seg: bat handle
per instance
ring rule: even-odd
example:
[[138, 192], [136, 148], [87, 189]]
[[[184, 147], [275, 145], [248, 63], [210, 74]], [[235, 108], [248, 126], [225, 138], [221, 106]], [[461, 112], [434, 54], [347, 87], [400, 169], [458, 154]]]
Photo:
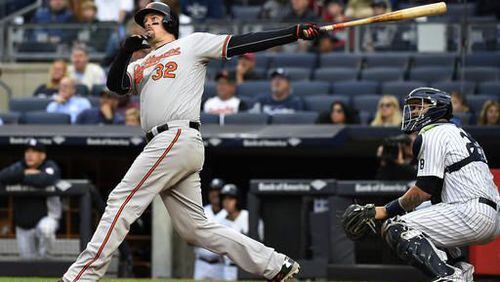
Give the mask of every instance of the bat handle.
[[333, 24], [320, 27], [320, 30], [325, 31], [332, 31], [337, 29], [341, 29], [345, 27], [341, 24], [343, 23], [338, 23], [340, 24]]

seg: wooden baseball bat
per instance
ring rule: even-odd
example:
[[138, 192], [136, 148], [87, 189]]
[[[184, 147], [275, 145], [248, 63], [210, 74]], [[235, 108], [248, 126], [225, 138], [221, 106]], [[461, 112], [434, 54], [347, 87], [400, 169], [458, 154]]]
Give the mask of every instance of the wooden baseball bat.
[[399, 21], [417, 18], [419, 17], [430, 16], [438, 15], [446, 13], [447, 7], [445, 2], [441, 2], [433, 4], [419, 6], [391, 12], [379, 15], [357, 20], [342, 23], [327, 25], [320, 28], [322, 30], [328, 31], [350, 27], [375, 23], [384, 22]]

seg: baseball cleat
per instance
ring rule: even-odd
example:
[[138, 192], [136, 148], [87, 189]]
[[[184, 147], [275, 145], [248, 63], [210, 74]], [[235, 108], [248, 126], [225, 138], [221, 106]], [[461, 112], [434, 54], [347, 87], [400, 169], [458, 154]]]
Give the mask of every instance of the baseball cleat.
[[462, 270], [456, 267], [452, 267], [454, 270], [454, 272], [450, 275], [443, 277], [439, 277], [432, 281], [433, 282], [470, 282], [464, 276]]
[[267, 280], [270, 282], [282, 282], [286, 280], [294, 278], [299, 272], [300, 270], [300, 265], [296, 262], [288, 257], [285, 257], [285, 260], [279, 273], [274, 276], [271, 280]]

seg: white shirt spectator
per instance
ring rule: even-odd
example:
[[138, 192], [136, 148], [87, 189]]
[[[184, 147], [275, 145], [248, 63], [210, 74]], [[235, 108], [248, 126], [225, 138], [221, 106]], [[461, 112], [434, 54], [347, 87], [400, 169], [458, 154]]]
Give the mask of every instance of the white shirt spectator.
[[212, 97], [205, 102], [204, 107], [204, 112], [212, 114], [233, 114], [238, 112], [242, 110], [242, 103], [240, 99], [236, 97], [232, 97], [232, 98], [226, 100], [222, 100], [218, 97]]
[[93, 85], [98, 84], [105, 84], [106, 78], [105, 72], [99, 65], [92, 63], [88, 63], [83, 73], [77, 73], [73, 65], [68, 66], [68, 73], [70, 77], [74, 78], [77, 84], [83, 84], [87, 86], [90, 91]]
[[113, 21], [118, 22], [124, 19], [120, 19], [120, 14], [122, 11], [127, 13], [132, 11], [134, 7], [134, 3], [133, 0], [94, 0], [97, 7], [97, 19], [100, 21]]

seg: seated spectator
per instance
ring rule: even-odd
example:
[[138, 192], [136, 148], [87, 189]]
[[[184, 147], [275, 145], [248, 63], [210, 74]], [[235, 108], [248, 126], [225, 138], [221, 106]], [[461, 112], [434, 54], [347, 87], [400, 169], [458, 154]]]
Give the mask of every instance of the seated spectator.
[[224, 18], [224, 5], [223, 0], [184, 0], [186, 1], [181, 1], [181, 5], [182, 13], [190, 17], [194, 21], [199, 21], [197, 22], [203, 21], [207, 19], [220, 19]]
[[271, 115], [275, 114], [288, 113], [292, 113], [298, 111], [302, 111], [304, 108], [303, 101], [298, 97], [291, 95], [291, 88], [288, 75], [286, 71], [282, 68], [278, 68], [271, 73], [271, 80], [270, 84], [271, 90], [271, 95], [258, 96], [256, 106], [260, 107], [260, 111]]
[[97, 7], [97, 19], [100, 21], [116, 22], [120, 24], [124, 23], [125, 20], [128, 13], [132, 12], [134, 8], [134, 0], [94, 0], [95, 4]]
[[211, 98], [206, 101], [203, 108], [204, 112], [214, 114], [232, 114], [243, 111], [247, 109], [247, 105], [243, 102], [237, 97], [235, 97], [236, 90], [235, 79], [234, 75], [229, 74], [227, 71], [222, 71], [217, 74], [216, 78], [217, 84], [216, 88], [217, 92], [217, 96]]
[[324, 54], [336, 51], [341, 51], [343, 50], [345, 45], [345, 41], [337, 38], [334, 33], [323, 33], [319, 37], [314, 44], [315, 45], [312, 49], [312, 51], [317, 52], [321, 54]]
[[402, 118], [399, 103], [396, 97], [388, 95], [383, 95], [380, 99], [378, 103], [378, 109], [375, 115], [375, 117], [371, 124], [373, 126], [381, 126], [385, 127], [392, 126], [400, 126]]
[[336, 101], [331, 104], [330, 111], [321, 113], [318, 119], [317, 123], [322, 124], [335, 124], [339, 125], [346, 124], [354, 124], [358, 122], [357, 120], [355, 111], [342, 102]]
[[89, 63], [89, 59], [88, 52], [85, 46], [78, 44], [73, 47], [72, 51], [71, 60], [72, 64], [68, 68], [68, 73], [70, 77], [74, 78], [77, 84], [85, 84], [90, 90], [94, 84], [105, 84], [106, 76], [104, 70], [98, 65], [93, 63]]
[[254, 70], [256, 62], [255, 55], [254, 53], [247, 53], [238, 57], [238, 61], [235, 72], [236, 82], [238, 84], [240, 84], [246, 81], [251, 80], [258, 80], [264, 78], [257, 74]]
[[93, 1], [89, 0], [84, 2], [81, 5], [81, 18], [80, 22], [85, 23], [94, 23], [98, 22], [97, 15], [97, 7]]
[[[68, 7], [68, 0], [50, 0], [48, 7], [42, 7], [38, 9], [32, 19], [32, 23], [37, 24], [41, 24], [58, 23], [56, 24], [70, 23], [74, 21], [74, 15]], [[34, 40], [42, 42], [47, 42], [47, 41], [56, 43], [69, 40], [70, 33], [62, 29], [52, 28], [48, 29], [37, 29], [34, 34], [35, 37]]]
[[[363, 37], [363, 49], [368, 52], [379, 51], [390, 49], [391, 47], [397, 31], [397, 26], [393, 25], [376, 25], [374, 26], [366, 26]], [[390, 11], [389, 3], [385, 0], [374, 0], [372, 5], [373, 11], [373, 15], [378, 15], [386, 13]]]
[[318, 17], [315, 14], [310, 8], [309, 10], [309, 1], [307, 0], [290, 0], [290, 6], [289, 11], [282, 19], [283, 21], [294, 22], [314, 22], [318, 21]]
[[452, 107], [453, 109], [453, 113], [466, 113], [470, 111], [469, 107], [468, 106], [465, 97], [462, 93], [457, 91], [453, 91], [450, 96], [451, 96]]
[[140, 126], [140, 114], [139, 109], [135, 108], [129, 108], [125, 113], [125, 125], [130, 126]]
[[487, 101], [483, 106], [478, 120], [478, 124], [481, 125], [500, 125], [500, 105], [498, 102], [492, 101]]
[[76, 124], [87, 125], [93, 125], [97, 124], [101, 125], [112, 124], [123, 124], [124, 120], [122, 116], [116, 112], [118, 105], [118, 97], [112, 94], [106, 90], [102, 90], [100, 94], [100, 104], [99, 108], [93, 108], [87, 109], [81, 112], [77, 117]]
[[[47, 258], [50, 254], [61, 215], [61, 203], [59, 197], [26, 196], [20, 197], [15, 197], [14, 202], [13, 215], [16, 228], [16, 236], [20, 257], [23, 259], [34, 259]], [[60, 171], [58, 165], [47, 157], [45, 146], [41, 143], [34, 139], [30, 139], [24, 153], [24, 159], [9, 166], [0, 171], [0, 183], [4, 185], [25, 185], [37, 188], [43, 188], [54, 185], [60, 180]]]
[[356, 19], [368, 17], [373, 15], [373, 11], [371, 6], [372, 2], [377, 1], [375, 0], [349, 0], [347, 4], [347, 9], [346, 7], [345, 15], [350, 18]]
[[52, 64], [49, 70], [49, 81], [46, 83], [39, 86], [34, 92], [33, 96], [44, 98], [51, 97], [56, 94], [59, 90], [59, 86], [61, 81], [67, 74], [67, 63], [63, 60], [55, 60]]
[[261, 11], [259, 17], [263, 19], [274, 19], [281, 18], [285, 15], [283, 15], [284, 6], [284, 2], [289, 2], [286, 0], [268, 0], [262, 5], [261, 6]]
[[54, 101], [50, 103], [47, 107], [47, 112], [52, 113], [62, 113], [67, 114], [71, 116], [71, 122], [75, 123], [78, 115], [83, 111], [92, 107], [88, 99], [82, 97], [78, 97], [74, 95], [76, 90], [75, 85], [74, 79], [68, 77], [64, 77], [61, 81], [59, 90], [58, 94], [54, 97]]
[[345, 16], [344, 11], [344, 1], [342, 0], [327, 0], [324, 4], [325, 9], [323, 17], [323, 20], [326, 22], [333, 23], [337, 23], [344, 22], [348, 21], [348, 17]]

